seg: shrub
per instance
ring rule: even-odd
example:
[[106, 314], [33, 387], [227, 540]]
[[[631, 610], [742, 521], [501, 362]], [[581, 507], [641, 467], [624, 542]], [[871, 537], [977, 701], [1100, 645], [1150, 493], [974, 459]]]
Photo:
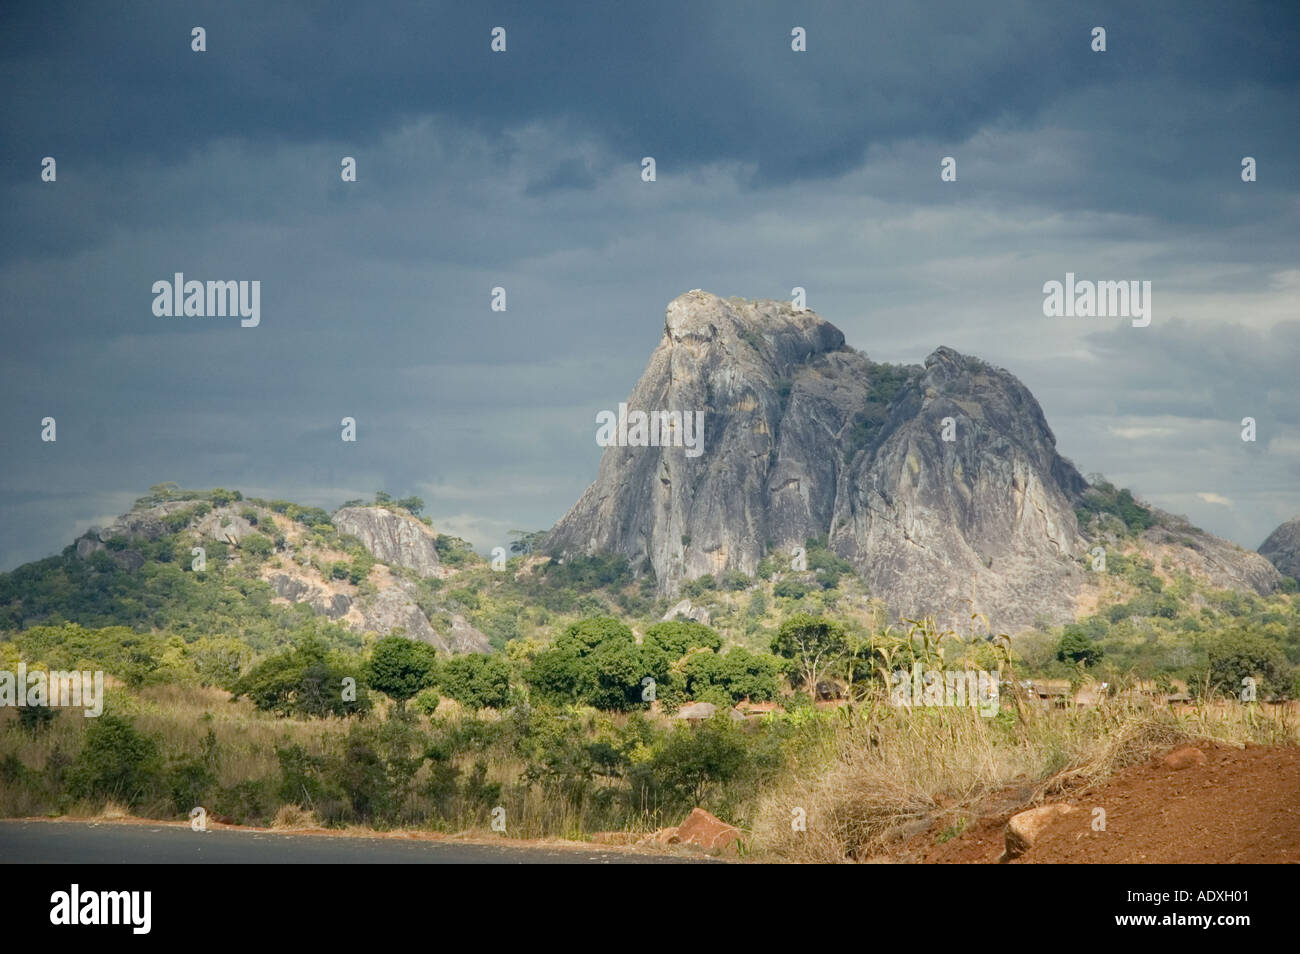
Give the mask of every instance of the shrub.
[[724, 713], [694, 728], [684, 725], [676, 727], [652, 758], [653, 775], [672, 798], [680, 804], [699, 805], [704, 802], [710, 789], [730, 782], [746, 768], [747, 747], [745, 737]]
[[18, 724], [24, 730], [33, 734], [37, 734], [48, 728], [58, 716], [58, 710], [50, 706], [36, 705], [26, 705], [18, 709]]
[[440, 705], [441, 698], [436, 688], [430, 687], [420, 691], [412, 700], [411, 706], [416, 712], [428, 716], [432, 715]]
[[274, 545], [270, 538], [260, 533], [255, 533], [247, 536], [240, 541], [239, 545], [240, 549], [249, 553], [256, 557], [268, 557], [274, 550]]
[[86, 729], [84, 745], [68, 771], [68, 789], [74, 797], [105, 798], [117, 800], [133, 806], [140, 804], [155, 792], [159, 781], [159, 756], [156, 742], [136, 729], [129, 719], [105, 712]]
[[805, 597], [809, 593], [809, 588], [804, 584], [796, 580], [788, 579], [784, 579], [776, 584], [773, 589], [774, 595], [778, 597], [793, 599], [797, 600]]

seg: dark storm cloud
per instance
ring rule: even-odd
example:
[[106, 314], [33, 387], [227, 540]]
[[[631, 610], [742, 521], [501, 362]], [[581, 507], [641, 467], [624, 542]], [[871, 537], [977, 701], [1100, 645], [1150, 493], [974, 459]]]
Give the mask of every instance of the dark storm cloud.
[[[681, 164], [752, 157], [761, 140], [760, 175], [771, 181], [834, 174], [856, 165], [866, 147], [918, 135], [957, 142], [993, 119], [1035, 120], [1064, 93], [1092, 87], [1172, 80], [1186, 98], [1225, 88], [1287, 89], [1296, 81], [1297, 16], [1292, 4], [1114, 3], [1078, 12], [1039, 3], [764, 4], [737, 3], [571, 4], [499, 3], [488, 9], [466, 4], [238, 3], [133, 5], [96, 13], [77, 3], [48, 3], [7, 11], [0, 63], [10, 102], [0, 125], [12, 161], [26, 145], [71, 155], [177, 162], [223, 138], [368, 144], [402, 121], [421, 115], [447, 116], [489, 132], [532, 119], [578, 119], [596, 129], [618, 150], [662, 152]], [[1113, 123], [1141, 132], [1161, 122], [1163, 96], [1118, 95], [1108, 103]], [[1101, 63], [1078, 38], [1100, 22], [1111, 31], [1110, 47]], [[790, 28], [797, 24], [808, 29], [809, 54], [789, 56]], [[498, 24], [509, 30], [509, 55], [489, 52], [489, 30]], [[194, 25], [207, 29], [208, 52], [195, 56], [188, 47]], [[1248, 96], [1239, 107], [1252, 117]]]
[[[594, 412], [624, 398], [659, 338], [664, 303], [689, 288], [775, 299], [804, 284], [813, 306], [877, 359], [916, 361], [946, 343], [1006, 365], [1037, 393], [1066, 454], [1251, 545], [1299, 502], [1300, 443], [1286, 421], [1300, 350], [1291, 324], [1297, 293], [1297, 13], [1293, 4], [1112, 4], [1084, 12], [1040, 3], [684, 4], [422, 4], [381, 10], [353, 4], [35, 5], [0, 12], [0, 162], [6, 227], [0, 231], [1, 567], [57, 550], [89, 522], [110, 519], [153, 483], [169, 479], [330, 506], [377, 489], [425, 495], [437, 524], [494, 546], [511, 527], [549, 527], [595, 475]], [[1157, 318], [1146, 334], [1048, 322], [1041, 316], [1041, 284], [1066, 272], [1156, 281]], [[257, 329], [151, 316], [151, 285], [179, 270], [196, 279], [262, 279], [264, 321]], [[1244, 404], [1273, 428], [1255, 449], [1224, 445]], [[938, 160], [956, 155], [960, 181], [940, 186]], [[59, 443], [36, 441], [44, 414], [59, 418]], [[1240, 183], [1241, 156], [1259, 157], [1260, 181]], [[43, 155], [58, 157], [58, 184], [38, 181]], [[343, 415], [359, 419], [358, 444], [337, 439]], [[1108, 27], [1108, 53], [1089, 52], [1089, 29]], [[490, 28], [508, 28], [509, 53], [489, 52]], [[489, 289], [508, 287], [509, 312], [488, 310]], [[807, 28], [809, 53], [789, 52], [791, 26]], [[358, 182], [339, 181], [341, 156], [358, 157]], [[658, 182], [639, 181], [643, 155], [658, 158]], [[192, 26], [207, 28], [208, 53], [189, 51]], [[1198, 494], [1234, 500], [1235, 512]]]

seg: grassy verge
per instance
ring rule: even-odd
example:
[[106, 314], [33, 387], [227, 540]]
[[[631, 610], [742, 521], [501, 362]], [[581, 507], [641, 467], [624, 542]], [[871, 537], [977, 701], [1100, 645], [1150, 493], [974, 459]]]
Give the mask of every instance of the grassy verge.
[[901, 709], [883, 706], [861, 708], [820, 724], [795, 763], [759, 798], [754, 814], [752, 841], [755, 854], [765, 860], [830, 863], [888, 855], [892, 844], [917, 831], [936, 830], [955, 836], [981, 814], [1016, 811], [1057, 795], [1080, 792], [1180, 741], [1203, 738], [1234, 744], [1300, 745], [1300, 722], [1292, 712], [1224, 702], [1184, 712], [1109, 702], [1084, 709], [1005, 708], [990, 720], [969, 709]]

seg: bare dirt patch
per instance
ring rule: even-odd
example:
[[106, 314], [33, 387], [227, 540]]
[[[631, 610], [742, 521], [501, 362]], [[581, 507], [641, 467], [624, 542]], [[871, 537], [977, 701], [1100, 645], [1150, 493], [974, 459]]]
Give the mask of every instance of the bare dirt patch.
[[[1300, 748], [1251, 746], [1240, 748], [1198, 742], [1206, 761], [1182, 758], [1166, 761], [1167, 751], [1142, 764], [1125, 769], [1110, 780], [1066, 801], [1077, 810], [1052, 819], [1025, 854], [1009, 863], [1096, 863], [1119, 864], [1164, 863], [1300, 863]], [[922, 855], [926, 863], [995, 863], [1004, 851], [1006, 826], [1011, 814], [986, 816], [949, 842], [929, 846]], [[1105, 809], [1105, 830], [1094, 830], [1095, 808]]]

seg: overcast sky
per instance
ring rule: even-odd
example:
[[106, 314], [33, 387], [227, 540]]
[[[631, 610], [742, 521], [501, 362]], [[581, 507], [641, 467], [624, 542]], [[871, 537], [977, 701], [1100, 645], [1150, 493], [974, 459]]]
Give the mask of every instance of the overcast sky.
[[[550, 527], [596, 474], [595, 413], [626, 398], [662, 333], [666, 302], [697, 286], [724, 296], [789, 298], [792, 286], [874, 360], [919, 362], [940, 344], [978, 355], [1020, 376], [1042, 403], [1063, 455], [1252, 550], [1281, 521], [1300, 513], [1300, 56], [1300, 5], [1290, 2], [1057, 4], [1025, 3], [423, 3], [380, 15], [372, 4], [220, 2], [193, 5], [8, 3], [0, 14], [0, 162], [4, 171], [0, 239], [0, 570], [53, 553], [163, 480], [331, 507], [378, 490], [423, 496], [436, 526], [490, 550], [514, 530]], [[1043, 317], [1043, 284], [1069, 272], [1086, 279], [1152, 281], [1152, 323]], [[154, 317], [152, 285], [180, 270], [188, 279], [261, 281], [261, 323]], [[357, 158], [357, 182], [340, 181], [341, 157]], [[957, 182], [940, 181], [942, 157], [957, 158]], [[490, 310], [491, 288], [507, 288], [508, 311]], [[340, 440], [342, 417], [357, 419], [357, 443]], [[642, 182], [641, 157], [656, 158], [657, 182]], [[1242, 157], [1256, 158], [1258, 182], [1242, 182]], [[41, 182], [42, 157], [57, 159], [57, 181]], [[1106, 53], [1091, 51], [1092, 27], [1106, 27]], [[506, 28], [507, 52], [490, 51], [494, 26]], [[192, 27], [205, 27], [207, 52], [191, 51]], [[1240, 440], [1245, 416], [1258, 420], [1258, 441]], [[43, 417], [57, 419], [57, 442], [41, 441]], [[807, 52], [791, 51], [793, 27], [806, 28]]]

